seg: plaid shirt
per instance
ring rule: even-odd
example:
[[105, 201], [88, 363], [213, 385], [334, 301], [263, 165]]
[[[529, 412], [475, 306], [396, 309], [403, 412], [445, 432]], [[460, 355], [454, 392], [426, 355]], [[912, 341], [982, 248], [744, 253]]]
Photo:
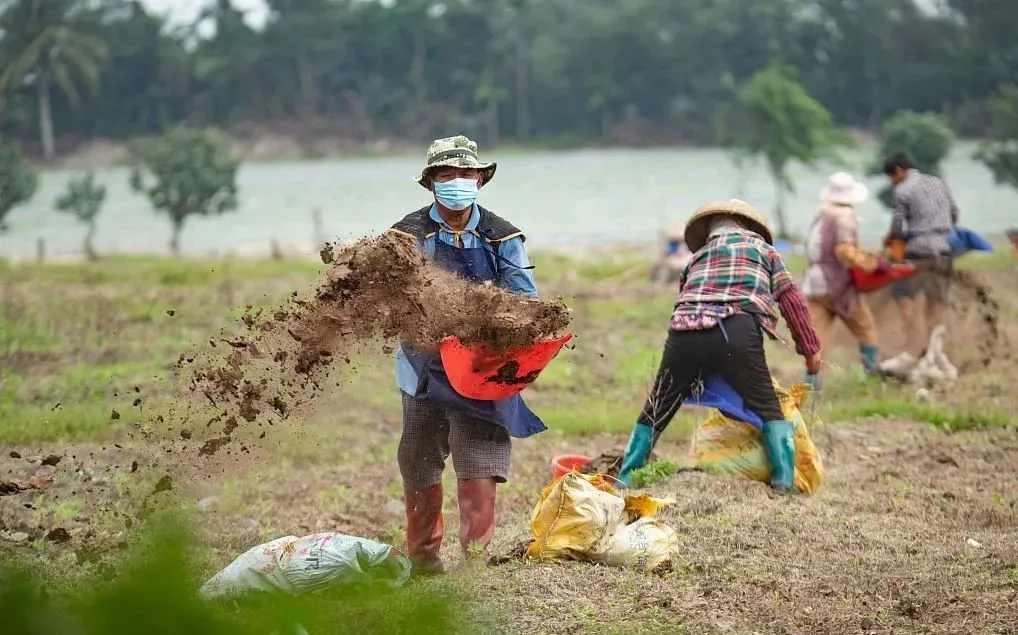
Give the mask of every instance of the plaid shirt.
[[781, 257], [774, 248], [755, 235], [731, 233], [711, 236], [704, 247], [695, 253], [680, 278], [680, 291], [670, 325], [675, 330], [694, 330], [710, 328], [720, 320], [739, 312], [752, 314], [771, 336], [776, 338], [777, 311], [776, 300], [787, 291], [796, 287]]
[[907, 239], [906, 252], [911, 256], [927, 257], [951, 254], [948, 235], [958, 221], [958, 208], [947, 186], [940, 178], [922, 173], [914, 169], [909, 171], [904, 181], [894, 188], [891, 234], [894, 238]]

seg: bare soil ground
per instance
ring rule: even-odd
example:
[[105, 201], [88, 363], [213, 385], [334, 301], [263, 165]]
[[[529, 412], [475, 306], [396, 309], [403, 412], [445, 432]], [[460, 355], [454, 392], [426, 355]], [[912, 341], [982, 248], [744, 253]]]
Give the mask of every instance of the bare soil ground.
[[[493, 631], [528, 633], [583, 633], [631, 625], [633, 632], [669, 632], [665, 626], [700, 633], [1015, 633], [1018, 625], [1018, 435], [1014, 429], [948, 433], [919, 422], [873, 420], [813, 428], [813, 436], [825, 459], [826, 483], [814, 497], [775, 497], [764, 484], [685, 472], [651, 488], [654, 495], [675, 497], [679, 501], [662, 516], [680, 535], [680, 557], [672, 573], [640, 574], [580, 563], [536, 564], [513, 561], [480, 571], [464, 570], [432, 583], [461, 590], [482, 589], [472, 617]], [[213, 562], [222, 564], [251, 545], [277, 535], [338, 531], [401, 543], [403, 518], [398, 472], [392, 459], [394, 429], [389, 423], [368, 434], [337, 440], [349, 449], [333, 463], [267, 467], [225, 487], [217, 479], [192, 489]], [[495, 553], [509, 553], [529, 536], [529, 515], [542, 487], [550, 481], [550, 458], [565, 451], [593, 453], [623, 440], [617, 437], [588, 436], [576, 439], [554, 438], [519, 442], [515, 449], [513, 480], [500, 490]], [[69, 498], [82, 498], [97, 507], [43, 526], [13, 526], [35, 538], [66, 541], [78, 562], [87, 561], [99, 545], [116, 546], [115, 536], [92, 536], [97, 514], [116, 514], [116, 477], [72, 475], [53, 484]], [[447, 537], [444, 558], [452, 568], [461, 560], [455, 538], [458, 524], [454, 497], [446, 493]], [[682, 456], [685, 445], [672, 442], [658, 449], [663, 456]], [[66, 538], [52, 535], [57, 528], [70, 530]]]
[[[675, 497], [678, 503], [662, 514], [680, 534], [680, 557], [669, 573], [643, 574], [580, 563], [538, 564], [515, 561], [482, 569], [462, 568], [440, 578], [416, 582], [466, 596], [474, 633], [1018, 633], [1018, 416], [1006, 425], [954, 431], [910, 419], [908, 412], [895, 417], [857, 417], [824, 424], [810, 414], [805, 417], [825, 462], [826, 480], [816, 496], [775, 497], [764, 484], [684, 472], [652, 487], [654, 495]], [[0, 453], [0, 482], [24, 485], [24, 490], [0, 490], [0, 548], [27, 549], [30, 543], [52, 561], [69, 567], [114, 556], [133, 522], [149, 507], [176, 495], [186, 501], [203, 530], [206, 567], [210, 575], [252, 545], [282, 535], [332, 530], [404, 544], [401, 487], [394, 455], [400, 427], [395, 409], [377, 407], [362, 382], [323, 399], [319, 412], [296, 425], [273, 426], [264, 439], [251, 441], [246, 452], [199, 457], [173, 454], [173, 445], [146, 440], [125, 410], [124, 424], [101, 441], [31, 443], [5, 446]], [[956, 386], [934, 388], [933, 407], [1015, 411], [1018, 364], [1007, 354], [1018, 333], [1018, 302], [1012, 296], [1018, 274], [1014, 270], [977, 272], [1002, 301], [998, 309], [1000, 338], [988, 367], [980, 363], [987, 325], [977, 312], [961, 310], [952, 330], [952, 354], [965, 373]], [[605, 284], [568, 296], [580, 344], [562, 363], [608, 390], [619, 382], [622, 361], [610, 355], [617, 345], [659, 341], [663, 335], [656, 318], [621, 313], [613, 303], [639, 300], [668, 305], [646, 286]], [[529, 514], [551, 476], [550, 459], [560, 453], [596, 454], [625, 444], [627, 421], [614, 434], [553, 432], [514, 444], [513, 477], [499, 492], [495, 554], [509, 553], [529, 536]], [[453, 487], [446, 492], [447, 539], [443, 558], [451, 569], [462, 561], [455, 538], [458, 526]], [[893, 307], [873, 298], [888, 355], [901, 340]], [[663, 459], [684, 457], [687, 442], [678, 423], [656, 450]], [[551, 379], [534, 387], [534, 401], [547, 407], [572, 398]], [[639, 395], [626, 383], [617, 391], [624, 412], [639, 409]], [[777, 356], [772, 362], [790, 378], [800, 371], [794, 359]], [[851, 405], [856, 383], [823, 398]], [[22, 367], [54, 366], [54, 359], [29, 360], [20, 352]], [[853, 353], [846, 347], [833, 357], [846, 366]], [[387, 360], [380, 376], [391, 382]], [[364, 383], [379, 380], [367, 368]]]
[[515, 591], [499, 599], [520, 632], [586, 632], [591, 624], [671, 624], [695, 633], [1008, 633], [1018, 627], [1018, 504], [1013, 485], [1018, 477], [1018, 442], [1013, 431], [946, 434], [921, 424], [875, 420], [813, 430], [828, 469], [824, 486], [814, 497], [774, 497], [763, 484], [685, 472], [652, 489], [656, 495], [676, 497], [678, 503], [662, 515], [680, 534], [680, 562], [674, 572], [660, 576], [631, 574], [585, 565], [507, 565], [485, 573]]

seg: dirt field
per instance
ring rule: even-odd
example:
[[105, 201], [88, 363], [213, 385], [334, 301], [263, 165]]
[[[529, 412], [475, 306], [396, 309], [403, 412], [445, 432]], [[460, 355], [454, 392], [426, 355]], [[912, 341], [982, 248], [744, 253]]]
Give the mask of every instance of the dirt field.
[[[663, 516], [680, 534], [680, 563], [668, 574], [643, 574], [578, 563], [536, 564], [513, 561], [481, 570], [469, 568], [417, 583], [468, 598], [469, 632], [543, 633], [1018, 633], [1018, 429], [1013, 388], [1018, 365], [1007, 353], [1018, 334], [1017, 270], [994, 265], [972, 272], [1000, 304], [993, 309], [999, 335], [961, 291], [948, 354], [964, 374], [954, 386], [933, 387], [928, 403], [916, 400], [913, 388], [867, 381], [858, 374], [849, 349], [834, 352], [818, 408], [805, 414], [826, 466], [826, 482], [814, 497], [774, 497], [762, 484], [682, 472], [651, 490], [678, 500]], [[179, 495], [203, 531], [202, 570], [209, 575], [253, 544], [278, 536], [332, 530], [403, 544], [403, 513], [395, 450], [401, 426], [390, 361], [379, 346], [357, 357], [315, 407], [296, 419], [246, 432], [214, 457], [196, 455], [175, 430], [159, 429], [187, 397], [174, 382], [173, 364], [190, 343], [205, 341], [242, 314], [232, 307], [277, 302], [292, 288], [308, 289], [317, 275], [313, 265], [229, 265], [144, 263], [121, 275], [116, 263], [84, 269], [6, 270], [0, 300], [0, 480], [28, 488], [0, 496], [0, 547], [72, 568], [113, 558], [146, 508]], [[645, 285], [645, 267], [638, 254], [586, 261], [535, 255], [543, 294], [562, 294], [574, 315], [575, 350], [565, 351], [527, 395], [552, 431], [514, 445], [513, 479], [499, 491], [495, 553], [508, 553], [529, 535], [529, 515], [550, 475], [550, 458], [562, 452], [595, 454], [624, 442], [653, 372], [672, 293]], [[657, 449], [664, 458], [682, 458], [691, 428], [704, 412], [682, 411]], [[893, 307], [874, 297], [887, 355], [902, 341]], [[794, 356], [777, 346], [770, 348], [772, 367], [784, 382], [794, 381], [802, 371]], [[446, 565], [458, 565], [456, 501], [447, 493]], [[187, 427], [199, 439], [203, 420]]]

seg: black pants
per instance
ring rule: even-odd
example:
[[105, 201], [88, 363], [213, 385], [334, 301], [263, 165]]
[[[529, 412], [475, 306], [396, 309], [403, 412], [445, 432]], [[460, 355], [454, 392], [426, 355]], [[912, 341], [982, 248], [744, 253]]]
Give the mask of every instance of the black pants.
[[774, 389], [764, 350], [763, 335], [754, 318], [746, 314], [736, 314], [723, 321], [723, 329], [719, 326], [703, 331], [670, 331], [663, 353], [661, 364], [651, 393], [638, 421], [655, 429], [655, 438], [661, 434], [675, 416], [683, 400], [692, 395], [695, 385], [708, 376], [716, 373], [723, 377], [743, 400], [745, 406], [766, 421], [783, 420], [784, 416]]

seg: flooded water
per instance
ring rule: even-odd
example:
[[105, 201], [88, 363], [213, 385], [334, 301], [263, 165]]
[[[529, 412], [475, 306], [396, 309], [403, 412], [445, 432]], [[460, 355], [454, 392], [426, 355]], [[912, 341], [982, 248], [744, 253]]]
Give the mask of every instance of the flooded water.
[[[499, 161], [497, 176], [482, 192], [479, 202], [512, 220], [527, 233], [531, 246], [619, 243], [654, 243], [660, 228], [682, 222], [702, 201], [738, 196], [770, 212], [774, 202], [774, 188], [763, 167], [748, 168], [741, 176], [721, 150], [676, 149], [672, 150], [587, 150], [572, 152], [513, 152], [489, 157]], [[191, 219], [181, 238], [186, 254], [263, 253], [274, 238], [284, 249], [312, 251], [317, 239], [350, 239], [377, 232], [429, 201], [429, 195], [413, 181], [423, 161], [416, 156], [245, 164], [239, 175], [240, 209], [223, 217]], [[108, 187], [107, 202], [98, 222], [97, 248], [104, 253], [165, 253], [170, 233], [168, 219], [153, 212], [146, 199], [130, 191], [126, 167], [98, 170], [98, 179]], [[74, 171], [48, 171], [42, 175], [40, 189], [31, 205], [17, 209], [8, 217], [9, 232], [0, 235], [0, 256], [23, 257], [35, 254], [37, 240], [44, 239], [48, 255], [79, 252], [83, 229], [73, 218], [57, 213], [52, 206]], [[999, 233], [1018, 224], [1018, 192], [994, 185], [987, 169], [970, 159], [971, 147], [961, 147], [945, 166], [945, 174], [962, 211], [962, 224], [984, 233]], [[792, 232], [804, 232], [815, 210], [817, 193], [834, 166], [815, 172], [796, 167], [792, 172], [797, 191], [787, 202]], [[886, 232], [890, 215], [873, 199], [859, 208], [865, 240], [876, 240]], [[870, 155], [859, 152], [848, 155], [844, 168], [861, 175]], [[316, 209], [322, 218], [322, 235], [316, 237], [313, 220]], [[883, 185], [883, 177], [866, 177], [874, 192]]]

